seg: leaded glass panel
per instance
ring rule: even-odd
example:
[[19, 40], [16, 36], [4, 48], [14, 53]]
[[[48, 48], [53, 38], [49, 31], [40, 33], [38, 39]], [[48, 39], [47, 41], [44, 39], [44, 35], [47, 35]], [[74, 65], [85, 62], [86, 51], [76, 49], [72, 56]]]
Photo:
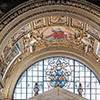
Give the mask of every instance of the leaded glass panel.
[[47, 78], [46, 73], [47, 68], [50, 67], [50, 65], [50, 63], [52, 67], [52, 65], [56, 65], [55, 64], [56, 59], [58, 59], [61, 61], [66, 62], [68, 63], [65, 63], [69, 65], [69, 69], [71, 69], [71, 78], [69, 79], [69, 83], [67, 88], [65, 89], [72, 92], [73, 93], [78, 94], [77, 90], [79, 85], [79, 83], [81, 83], [83, 88], [83, 94], [82, 92], [83, 97], [84, 97], [90, 100], [100, 100], [100, 82], [92, 71], [93, 70], [91, 70], [85, 65], [81, 63], [80, 62], [70, 58], [60, 57], [54, 57], [50, 58], [47, 58], [37, 62], [29, 67], [20, 77], [16, 84], [13, 94], [13, 100], [17, 99], [18, 100], [24, 100], [22, 99], [27, 100], [27, 99], [32, 97], [34, 96], [34, 92], [33, 89], [36, 81], [37, 83], [38, 81], [40, 91], [38, 92], [41, 93], [45, 92], [51, 89], [52, 88], [49, 83], [50, 80]]

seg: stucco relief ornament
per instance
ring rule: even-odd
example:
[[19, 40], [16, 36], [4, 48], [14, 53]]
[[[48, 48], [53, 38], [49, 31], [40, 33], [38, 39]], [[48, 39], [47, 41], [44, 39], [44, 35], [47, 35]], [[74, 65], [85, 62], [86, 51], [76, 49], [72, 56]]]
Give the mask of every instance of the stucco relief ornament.
[[71, 78], [71, 70], [69, 64], [65, 61], [58, 59], [57, 60], [53, 60], [53, 63], [52, 61], [49, 67], [48, 65], [48, 68], [46, 70], [47, 79], [49, 83], [50, 86], [53, 87], [53, 88], [58, 86], [62, 88], [67, 88], [69, 84], [69, 82]]

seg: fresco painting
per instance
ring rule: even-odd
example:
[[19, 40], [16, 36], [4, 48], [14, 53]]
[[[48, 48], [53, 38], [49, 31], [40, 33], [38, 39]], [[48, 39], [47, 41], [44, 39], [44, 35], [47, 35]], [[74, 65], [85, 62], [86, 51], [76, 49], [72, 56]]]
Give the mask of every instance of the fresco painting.
[[3, 50], [3, 55], [5, 59], [6, 57], [10, 51], [11, 49], [11, 47], [6, 44], [6, 45]]
[[30, 24], [26, 24], [26, 25], [16, 32], [16, 34], [12, 37], [11, 37], [13, 42], [15, 42], [20, 38], [30, 32], [31, 30]]
[[83, 26], [82, 22], [76, 19], [72, 19], [72, 25], [73, 27], [77, 27], [82, 28]]
[[37, 20], [36, 20], [32, 23], [34, 23], [34, 29], [35, 29], [45, 26], [45, 18], [41, 18]]
[[45, 40], [48, 40], [51, 41], [49, 40], [53, 41], [62, 40], [71, 41], [69, 40], [74, 39], [75, 32], [69, 27], [65, 26], [67, 27], [61, 27], [55, 26], [57, 27], [52, 27], [47, 30], [43, 33], [43, 36]]
[[67, 22], [66, 21], [66, 17], [62, 16], [51, 16], [50, 19], [50, 24], [63, 23]]
[[97, 52], [96, 52], [99, 57], [100, 57], [100, 43], [98, 43], [97, 50]]
[[100, 35], [99, 31], [96, 30], [96, 29], [91, 26], [89, 26], [89, 30], [88, 31], [92, 34], [96, 36], [98, 36], [96, 37], [100, 39]]

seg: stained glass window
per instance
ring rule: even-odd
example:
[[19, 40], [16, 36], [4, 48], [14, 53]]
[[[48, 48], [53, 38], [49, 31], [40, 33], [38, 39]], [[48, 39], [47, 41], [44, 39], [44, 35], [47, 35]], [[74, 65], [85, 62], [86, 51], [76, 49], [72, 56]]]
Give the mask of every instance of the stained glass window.
[[[78, 61], [74, 59], [62, 57], [53, 57], [51, 58], [47, 58], [37, 62], [32, 65], [24, 72], [23, 73], [18, 80], [15, 86], [15, 88], [13, 92], [13, 97], [12, 95], [13, 100], [17, 99], [22, 100], [26, 100], [34, 96], [34, 92], [33, 89], [36, 82], [38, 82], [39, 88], [39, 93], [43, 93], [53, 88], [54, 88], [53, 84], [55, 85], [51, 79], [52, 79], [52, 77], [52, 75], [54, 79], [54, 74], [50, 74], [49, 72], [49, 77], [51, 77], [51, 78], [48, 78], [48, 74], [47, 73], [49, 69], [53, 69], [54, 70], [53, 73], [56, 73], [57, 78], [58, 76], [57, 85], [61, 83], [62, 88], [66, 88], [65, 89], [72, 92], [73, 93], [78, 94], [77, 90], [80, 82], [82, 84], [83, 90], [82, 96], [90, 100], [100, 100], [100, 81], [90, 69], [85, 65]], [[61, 75], [65, 76], [64, 77], [64, 79], [63, 81], [59, 81], [59, 80], [61, 77], [62, 79]], [[65, 71], [67, 65], [67, 72], [69, 72], [69, 74], [65, 74]], [[62, 66], [63, 67], [63, 70], [59, 70], [60, 67], [62, 69], [60, 66]], [[57, 65], [57, 69], [55, 72], [54, 68], [56, 68]], [[64, 81], [67, 81], [67, 86], [65, 87], [66, 82]], [[68, 79], [65, 78], [66, 76]], [[60, 75], [60, 77], [59, 79], [59, 75]], [[59, 73], [61, 74], [57, 74]], [[50, 83], [51, 81], [51, 85]], [[58, 61], [60, 62], [57, 62]]]

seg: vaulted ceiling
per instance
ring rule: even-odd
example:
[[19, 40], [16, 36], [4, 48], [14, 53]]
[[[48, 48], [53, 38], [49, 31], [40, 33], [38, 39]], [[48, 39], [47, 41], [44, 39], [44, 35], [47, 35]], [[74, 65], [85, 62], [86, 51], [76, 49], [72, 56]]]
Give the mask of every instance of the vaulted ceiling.
[[[27, 0], [0, 0], [0, 11], [1, 15], [2, 15], [7, 12], [11, 9], [20, 4], [26, 1], [29, 1]], [[100, 6], [100, 0], [85, 0], [88, 1], [98, 6]], [[32, 0], [30, 1], [34, 1], [36, 0]], [[67, 0], [63, 0], [65, 1]], [[61, 0], [58, 0], [59, 1]], [[57, 1], [57, 0], [56, 0], [56, 1]]]

